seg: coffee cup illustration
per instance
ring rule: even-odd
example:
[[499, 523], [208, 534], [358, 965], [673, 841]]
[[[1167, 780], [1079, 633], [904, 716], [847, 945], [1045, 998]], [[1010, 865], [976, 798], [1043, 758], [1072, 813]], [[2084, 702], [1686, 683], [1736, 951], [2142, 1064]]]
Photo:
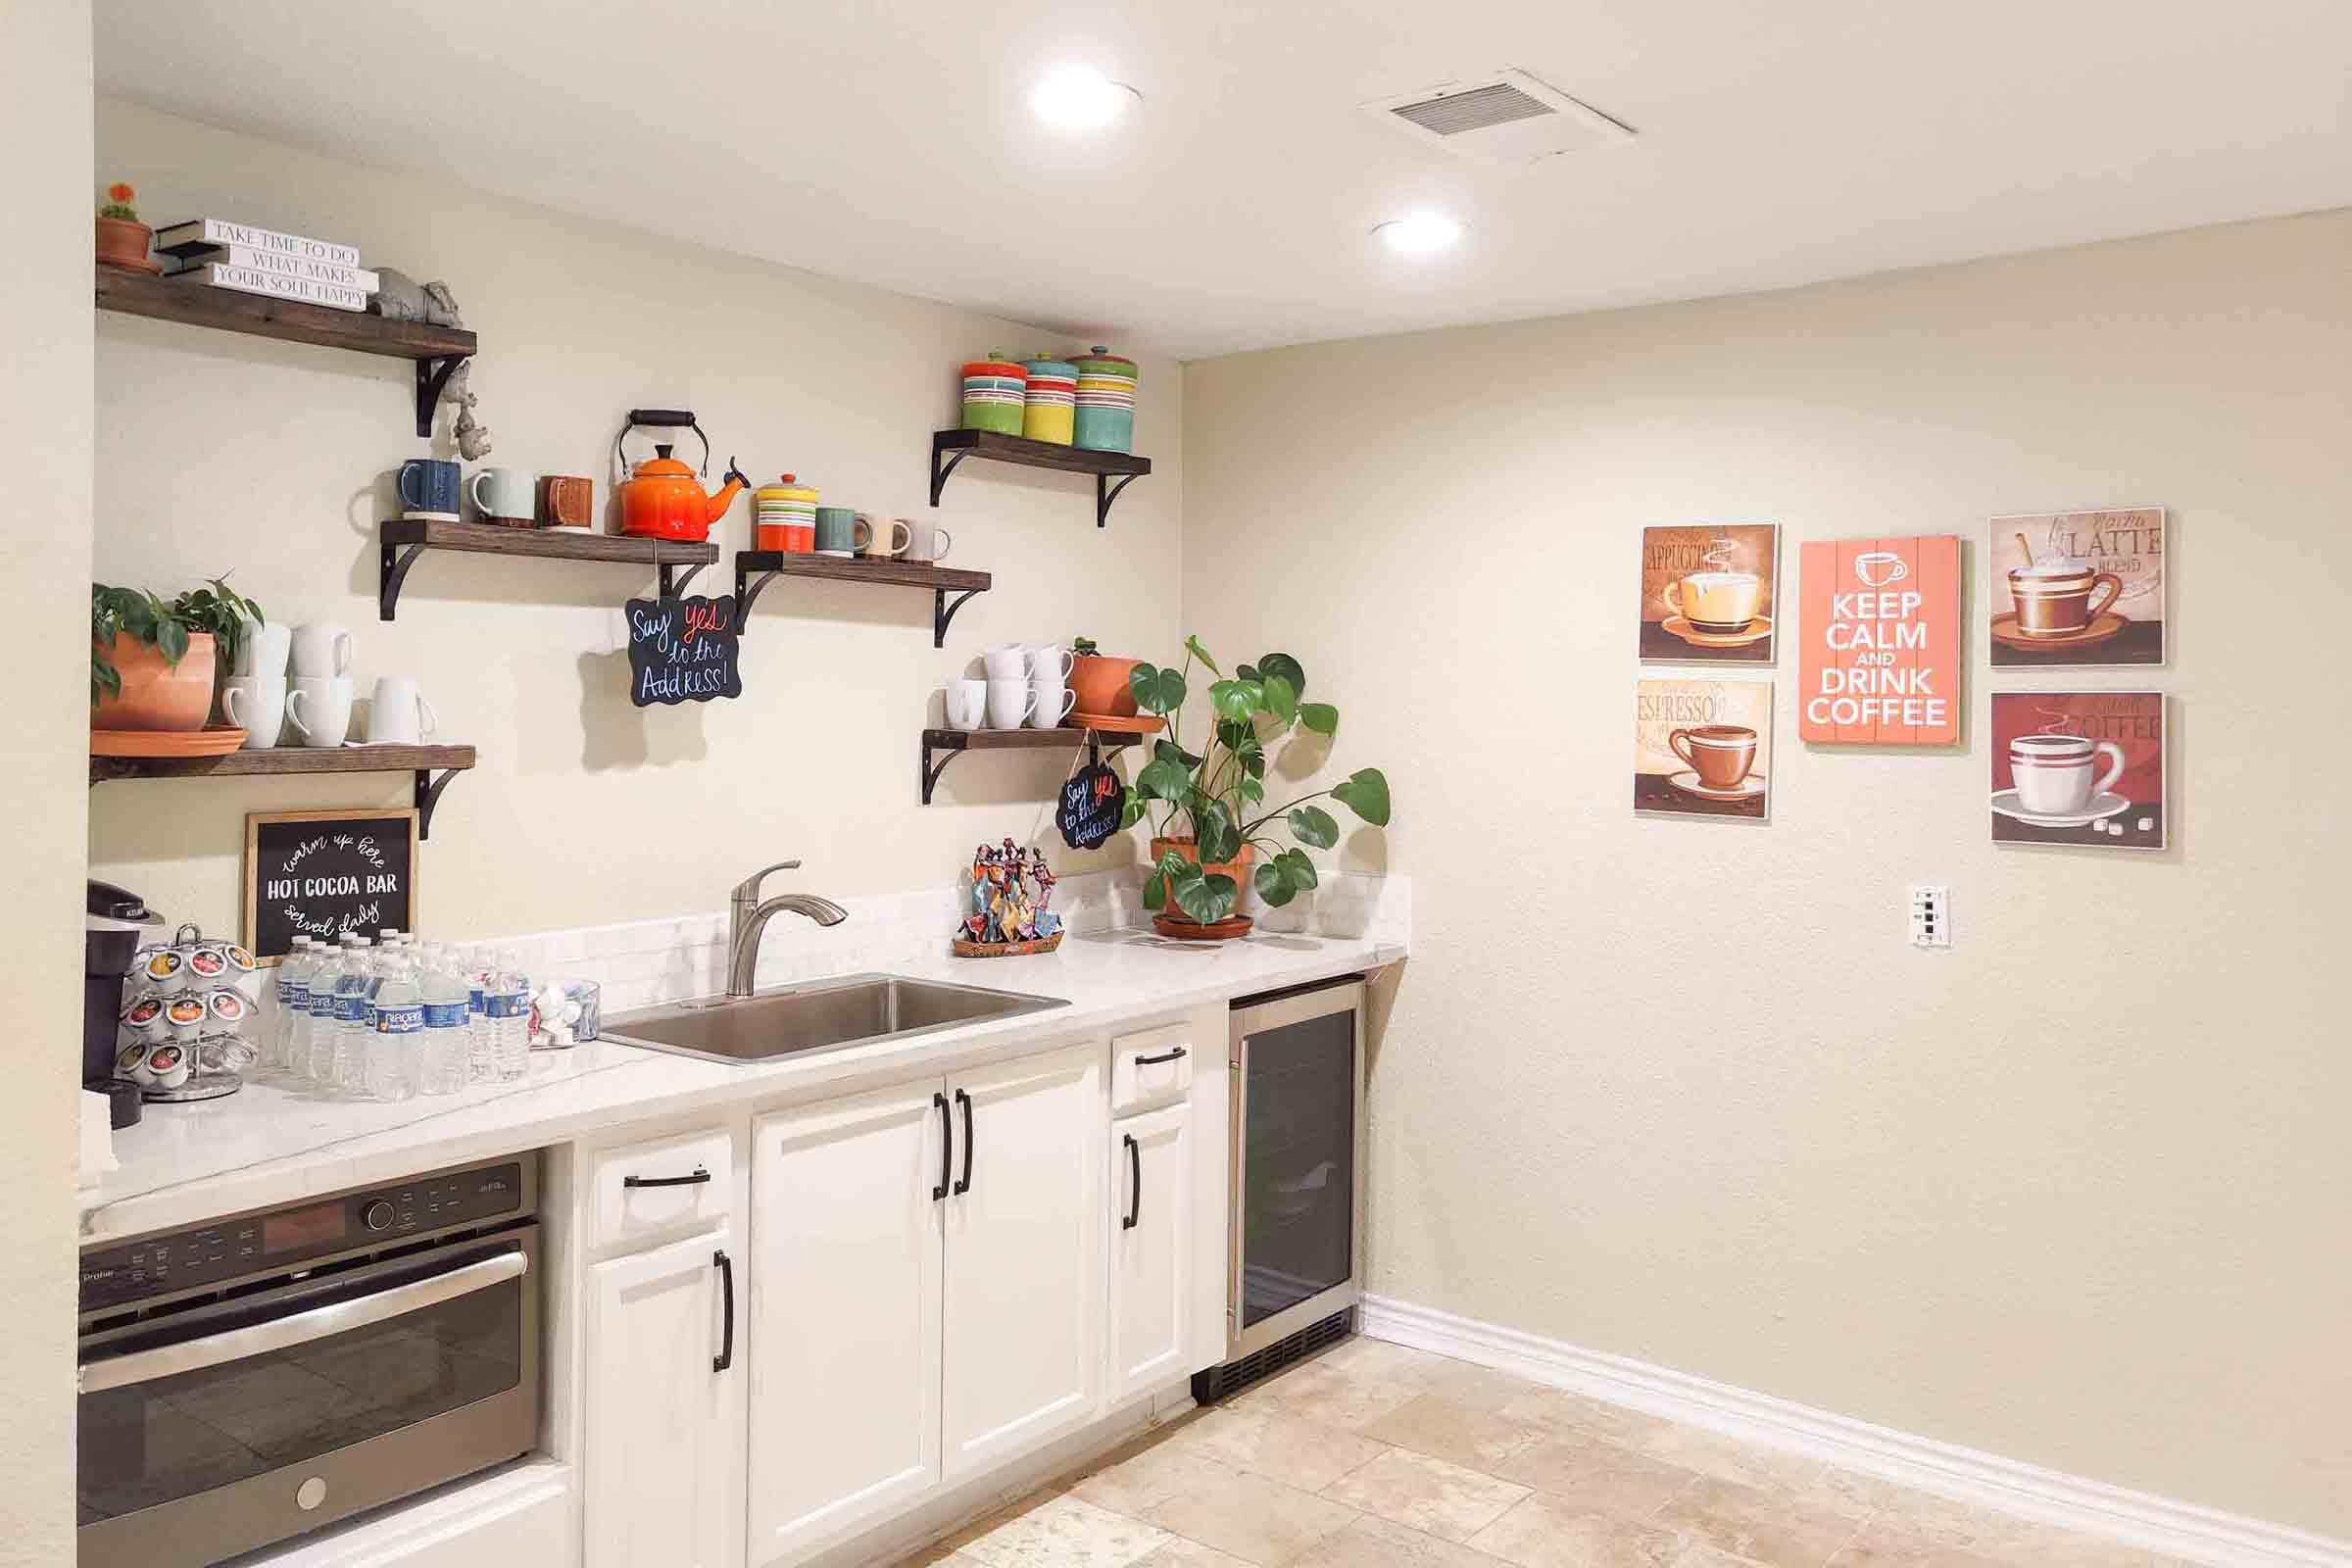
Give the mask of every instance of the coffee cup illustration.
[[1867, 586], [1874, 588], [1885, 587], [1906, 579], [1910, 574], [1908, 564], [1895, 553], [1884, 551], [1870, 551], [1855, 556], [1854, 566], [1857, 577]]
[[1668, 748], [1692, 768], [1702, 786], [1711, 790], [1736, 790], [1746, 779], [1753, 765], [1759, 738], [1755, 729], [1737, 725], [1706, 725], [1673, 730], [1668, 737]]
[[1695, 630], [1712, 635], [1738, 635], [1750, 629], [1760, 610], [1763, 587], [1760, 575], [1746, 571], [1714, 569], [1698, 571], [1668, 585], [1661, 594], [1663, 604]]
[[2115, 573], [2097, 571], [2082, 560], [2044, 562], [2010, 570], [2008, 579], [2016, 611], [2016, 633], [2026, 637], [2065, 638], [2084, 631], [2121, 597], [2125, 585]]
[[[2043, 815], [2082, 814], [2097, 798], [2109, 792], [2127, 767], [2127, 758], [2118, 743], [2063, 734], [2036, 734], [2018, 737], [2010, 742], [2009, 759], [2019, 806], [2028, 812]], [[2103, 774], [2096, 765], [2101, 756], [2109, 760]]]

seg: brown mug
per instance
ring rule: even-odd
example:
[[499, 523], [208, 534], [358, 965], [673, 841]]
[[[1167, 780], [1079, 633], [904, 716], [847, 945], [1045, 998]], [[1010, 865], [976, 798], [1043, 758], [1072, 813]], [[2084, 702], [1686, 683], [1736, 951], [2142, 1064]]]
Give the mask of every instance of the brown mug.
[[[2083, 632], [2121, 597], [2124, 585], [2117, 574], [2084, 568], [2049, 574], [2034, 568], [2014, 569], [2007, 574], [2016, 610], [2018, 634], [2029, 637], [2064, 637]], [[2103, 587], [2104, 596], [2092, 601]]]
[[540, 481], [539, 519], [541, 526], [582, 529], [592, 528], [593, 482], [584, 476], [543, 475]]
[[1717, 791], [1737, 788], [1747, 776], [1753, 765], [1758, 742], [1757, 732], [1749, 727], [1728, 725], [1709, 725], [1672, 730], [1668, 738], [1669, 748], [1692, 768], [1702, 786]]

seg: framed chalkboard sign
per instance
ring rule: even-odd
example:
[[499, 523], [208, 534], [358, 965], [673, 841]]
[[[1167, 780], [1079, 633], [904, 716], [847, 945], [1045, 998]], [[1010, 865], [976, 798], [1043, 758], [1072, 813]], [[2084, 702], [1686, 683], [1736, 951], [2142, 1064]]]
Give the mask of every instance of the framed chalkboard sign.
[[625, 610], [629, 635], [630, 700], [638, 707], [741, 697], [737, 605], [733, 595], [713, 599], [696, 597], [626, 601]]
[[332, 940], [347, 932], [373, 939], [386, 929], [415, 930], [418, 833], [417, 810], [376, 808], [248, 814], [242, 885], [242, 943], [260, 961], [275, 964], [291, 952], [294, 938], [303, 934]]

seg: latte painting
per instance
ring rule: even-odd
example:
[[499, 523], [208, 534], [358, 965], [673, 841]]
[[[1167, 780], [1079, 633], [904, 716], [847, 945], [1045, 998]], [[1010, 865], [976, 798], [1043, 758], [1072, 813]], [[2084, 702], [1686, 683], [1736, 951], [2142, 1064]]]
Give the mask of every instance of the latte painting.
[[1769, 664], [1775, 661], [1778, 527], [1773, 524], [1727, 524], [1690, 527], [1647, 527], [1642, 531], [1639, 655], [1643, 662], [1683, 663], [1719, 662]]
[[1768, 820], [1773, 686], [1766, 682], [1639, 680], [1635, 747], [1634, 808], [1639, 812]]
[[2165, 633], [2167, 515], [2163, 508], [2141, 508], [1993, 517], [1987, 551], [1990, 662], [1993, 667], [2080, 667], [2162, 665], [2167, 658]]
[[1991, 825], [1995, 842], [2160, 850], [2167, 844], [2163, 693], [2145, 692], [1999, 693], [1991, 698]]

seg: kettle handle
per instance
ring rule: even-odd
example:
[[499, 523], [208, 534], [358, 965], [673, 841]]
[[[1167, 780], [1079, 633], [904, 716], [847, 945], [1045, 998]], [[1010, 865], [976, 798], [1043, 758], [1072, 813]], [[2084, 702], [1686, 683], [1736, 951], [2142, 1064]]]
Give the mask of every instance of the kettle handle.
[[622, 443], [629, 431], [638, 426], [690, 428], [701, 440], [706, 452], [699, 472], [707, 476], [711, 449], [707, 434], [701, 430], [695, 415], [690, 411], [652, 409], [631, 409], [620, 431], [616, 434], [614, 446], [615, 462], [624, 477], [629, 468], [622, 451]]

